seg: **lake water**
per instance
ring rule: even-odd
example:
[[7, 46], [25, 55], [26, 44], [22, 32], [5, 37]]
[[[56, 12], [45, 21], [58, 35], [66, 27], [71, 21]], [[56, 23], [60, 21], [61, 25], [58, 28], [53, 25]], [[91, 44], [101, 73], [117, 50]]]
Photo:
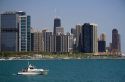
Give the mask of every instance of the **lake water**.
[[[102, 59], [91, 59], [73, 60], [60, 60], [56, 59], [58, 60], [18, 60], [4, 61], [0, 61], [0, 82], [125, 82], [125, 60], [123, 59], [106, 59], [100, 60]], [[44, 75], [29, 76], [17, 75], [17, 72], [21, 70], [26, 67], [27, 67], [27, 63], [28, 61], [32, 64], [36, 66], [38, 68], [45, 68], [49, 69], [48, 75], [42, 76]]]

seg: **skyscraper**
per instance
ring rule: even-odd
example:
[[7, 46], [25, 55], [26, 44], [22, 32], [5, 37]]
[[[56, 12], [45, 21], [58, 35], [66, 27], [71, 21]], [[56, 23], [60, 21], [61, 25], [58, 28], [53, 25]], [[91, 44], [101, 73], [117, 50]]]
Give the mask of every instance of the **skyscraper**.
[[[67, 35], [63, 34], [52, 35], [50, 36], [50, 51], [54, 53], [64, 53], [64, 52], [69, 52], [73, 50], [73, 35], [70, 34], [70, 33], [67, 33]], [[56, 43], [54, 44], [54, 43]], [[55, 41], [55, 42], [54, 42]]]
[[62, 27], [56, 27], [56, 34], [64, 34], [64, 28]]
[[46, 39], [46, 35], [47, 29], [43, 29], [45, 30], [42, 30], [43, 37], [44, 49], [42, 50], [46, 51], [46, 43], [45, 45]]
[[30, 24], [31, 17], [28, 15], [24, 15], [26, 14], [19, 16], [19, 51], [31, 51], [31, 22]]
[[32, 51], [44, 51], [44, 47], [43, 36], [42, 32], [38, 31], [36, 31], [31, 34], [32, 38], [31, 37], [32, 41], [31, 39], [32, 43], [32, 47], [31, 45], [32, 48]]
[[[68, 41], [67, 46], [67, 52], [72, 52], [74, 47], [74, 39], [73, 34], [68, 33], [66, 34], [67, 38], [67, 43]], [[64, 47], [64, 49], [65, 49], [65, 48]]]
[[113, 55], [120, 55], [121, 50], [121, 46], [120, 43], [121, 45], [120, 38], [120, 34], [119, 34], [117, 29], [113, 29], [112, 32], [112, 51]]
[[93, 46], [93, 53], [97, 54], [98, 52], [98, 39], [97, 35], [98, 37], [97, 32], [97, 24], [91, 23], [90, 26], [91, 24], [93, 38], [92, 37], [93, 43], [92, 42]]
[[60, 18], [55, 18], [54, 21], [54, 29], [53, 34], [56, 34], [56, 27], [61, 27], [61, 22]]
[[82, 47], [81, 46], [81, 51], [85, 53], [97, 53], [98, 51], [98, 47], [97, 34], [97, 26], [98, 25], [94, 24], [85, 23], [82, 27], [82, 32], [81, 39], [82, 39], [81, 43]]
[[82, 25], [76, 25], [76, 48], [79, 52], [81, 48], [81, 37], [82, 29]]
[[50, 40], [51, 42], [50, 37], [52, 34], [52, 32], [50, 32], [45, 29], [45, 30], [42, 31], [43, 35], [44, 48], [45, 53], [46, 52], [50, 52], [50, 42], [51, 44]]
[[0, 26], [1, 34], [0, 33], [1, 37], [0, 35], [1, 39], [1, 46], [0, 44], [1, 49], [0, 50], [3, 51], [18, 51], [18, 14], [15, 12], [6, 12], [0, 15], [0, 22], [1, 22]]
[[100, 40], [102, 41], [106, 41], [106, 36], [103, 32], [100, 36]]
[[71, 35], [72, 33], [75, 37], [76, 35], [76, 29], [75, 28], [71, 28]]
[[62, 36], [58, 35], [56, 35], [56, 41], [55, 39], [56, 43], [56, 46], [55, 44], [56, 49], [56, 53], [61, 53], [61, 44], [62, 46], [61, 42], [62, 44], [61, 38], [62, 40]]
[[103, 32], [100, 36], [99, 40], [98, 41], [98, 52], [106, 52], [106, 36]]
[[[60, 31], [65, 31], [63, 30], [65, 29], [61, 28], [61, 22], [60, 18], [57, 18], [57, 16], [54, 20], [54, 26], [53, 35], [59, 35], [58, 34], [62, 32]], [[54, 41], [53, 45], [54, 43], [54, 52], [56, 49], [56, 41], [55, 36], [54, 36], [53, 43]], [[57, 41], [57, 43], [58, 43], [58, 42]]]
[[31, 36], [30, 29], [31, 31], [30, 26], [30, 16], [27, 16], [25, 12], [21, 11], [17, 11], [19, 12], [6, 12], [0, 15], [1, 17], [1, 22], [0, 26], [1, 30], [1, 51], [30, 51], [31, 49], [31, 38], [30, 34]]

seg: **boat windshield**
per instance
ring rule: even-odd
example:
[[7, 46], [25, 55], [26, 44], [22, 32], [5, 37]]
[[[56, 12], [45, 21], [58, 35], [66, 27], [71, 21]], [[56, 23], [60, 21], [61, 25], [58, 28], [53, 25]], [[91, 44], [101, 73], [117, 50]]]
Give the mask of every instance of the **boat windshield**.
[[33, 67], [30, 63], [29, 67], [30, 69], [34, 69], [34, 65]]
[[30, 67], [30, 69], [34, 69], [34, 67]]

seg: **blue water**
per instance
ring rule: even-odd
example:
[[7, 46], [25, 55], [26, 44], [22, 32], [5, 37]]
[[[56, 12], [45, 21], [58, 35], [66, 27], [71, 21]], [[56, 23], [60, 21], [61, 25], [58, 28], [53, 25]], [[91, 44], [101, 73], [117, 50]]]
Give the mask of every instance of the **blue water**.
[[[83, 60], [18, 60], [4, 61], [0, 61], [0, 82], [125, 82], [125, 60], [123, 59], [109, 59], [105, 60], [95, 59], [85, 59]], [[48, 75], [42, 76], [44, 75], [29, 76], [17, 75], [17, 72], [21, 70], [23, 68], [27, 66], [27, 62], [29, 61], [32, 64], [36, 66], [38, 68], [45, 68], [49, 69]]]

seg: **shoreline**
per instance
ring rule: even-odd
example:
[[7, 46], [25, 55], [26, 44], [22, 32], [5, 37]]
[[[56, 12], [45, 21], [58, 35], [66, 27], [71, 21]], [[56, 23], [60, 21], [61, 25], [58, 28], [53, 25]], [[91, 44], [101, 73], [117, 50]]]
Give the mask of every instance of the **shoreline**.
[[35, 58], [37, 57], [32, 57], [28, 58], [27, 56], [27, 58], [15, 57], [0, 57], [0, 61], [2, 61], [6, 60], [4, 61], [9, 60], [79, 60], [92, 59], [97, 59], [101, 60], [110, 59], [108, 60], [113, 59], [125, 59], [125, 56], [121, 56], [123, 57], [90, 57], [86, 58], [74, 57], [54, 57], [56, 58], [52, 57], [48, 57], [38, 58], [39, 57]]

